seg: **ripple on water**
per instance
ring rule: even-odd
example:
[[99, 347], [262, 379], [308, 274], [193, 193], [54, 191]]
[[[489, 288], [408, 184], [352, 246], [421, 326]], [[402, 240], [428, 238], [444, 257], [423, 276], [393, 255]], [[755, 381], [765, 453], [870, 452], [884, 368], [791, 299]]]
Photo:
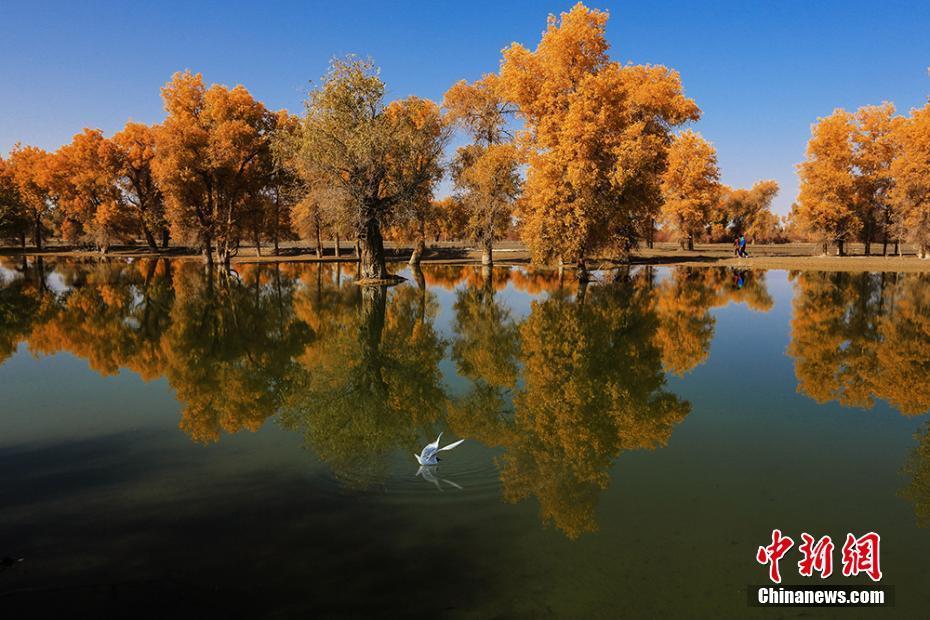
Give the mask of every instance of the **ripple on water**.
[[442, 496], [442, 501], [473, 503], [492, 498], [496, 501], [500, 495], [499, 471], [490, 452], [486, 450], [475, 451], [457, 450], [455, 455], [446, 457], [438, 466], [428, 468], [423, 474], [418, 475], [419, 466], [413, 459], [393, 458], [386, 464], [377, 469], [361, 467], [344, 468], [314, 480], [315, 491], [322, 495], [378, 494], [386, 502], [412, 505], [436, 501], [438, 496]]

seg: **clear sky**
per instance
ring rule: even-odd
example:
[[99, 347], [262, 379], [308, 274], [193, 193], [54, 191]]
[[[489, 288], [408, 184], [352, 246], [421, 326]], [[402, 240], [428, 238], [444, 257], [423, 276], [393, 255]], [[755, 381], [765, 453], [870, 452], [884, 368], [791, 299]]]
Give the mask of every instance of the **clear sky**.
[[[19, 141], [54, 150], [86, 125], [114, 133], [127, 119], [157, 123], [163, 116], [158, 90], [174, 72], [188, 68], [203, 73], [206, 81], [244, 85], [268, 106], [298, 112], [309, 81], [321, 77], [331, 56], [352, 53], [373, 58], [380, 67], [391, 98], [414, 94], [439, 100], [450, 84], [498, 69], [500, 50], [513, 41], [535, 48], [548, 14], [568, 10], [573, 2], [444, 0], [433, 1], [225, 2], [73, 2], [1, 0], [0, 5], [0, 154]], [[608, 34], [614, 60], [667, 65], [681, 72], [687, 94], [697, 100], [705, 115], [695, 127], [717, 147], [724, 183], [744, 187], [761, 178], [775, 178], [783, 188], [775, 209], [785, 214], [798, 191], [794, 165], [802, 159], [811, 123], [837, 107], [853, 108], [889, 100], [902, 112], [923, 104], [930, 93], [930, 1], [789, 0], [680, 1], [590, 0], [588, 6], [609, 10]]]

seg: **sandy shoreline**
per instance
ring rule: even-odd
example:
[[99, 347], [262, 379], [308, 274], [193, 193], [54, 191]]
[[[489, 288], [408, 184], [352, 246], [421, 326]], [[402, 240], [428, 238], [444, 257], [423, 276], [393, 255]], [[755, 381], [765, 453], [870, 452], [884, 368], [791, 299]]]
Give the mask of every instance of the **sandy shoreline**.
[[[663, 243], [652, 249], [642, 248], [633, 253], [631, 260], [633, 264], [703, 267], [712, 266], [742, 269], [773, 269], [827, 271], [855, 271], [930, 272], [930, 260], [919, 260], [911, 247], [902, 247], [903, 256], [864, 256], [862, 245], [852, 245], [849, 256], [821, 256], [817, 244], [799, 243], [776, 245], [759, 245], [750, 247], [750, 258], [736, 258], [728, 244], [698, 244], [694, 251], [680, 251], [675, 244]], [[355, 262], [351, 248], [343, 247], [339, 259], [335, 255], [332, 244], [326, 244], [323, 259], [318, 258], [313, 250], [303, 247], [282, 247], [280, 254], [269, 254], [269, 248], [259, 257], [253, 248], [245, 248], [231, 262], [240, 264], [270, 262]], [[457, 244], [446, 243], [427, 249], [422, 264], [469, 265], [480, 264], [480, 251]], [[118, 259], [170, 258], [197, 259], [201, 255], [193, 249], [176, 247], [158, 251], [132, 246], [121, 246], [111, 250], [105, 257]], [[39, 251], [8, 247], [0, 249], [0, 256], [15, 257], [24, 255], [32, 257], [96, 259], [104, 258], [99, 252], [65, 247], [52, 247]], [[518, 243], [504, 241], [495, 251], [495, 265], [530, 265], [530, 256], [526, 249]], [[388, 261], [407, 261], [411, 251], [404, 247], [387, 247]], [[610, 268], [620, 266], [612, 261], [595, 257], [591, 262], [590, 268]], [[881, 252], [881, 244], [874, 244], [873, 251]]]

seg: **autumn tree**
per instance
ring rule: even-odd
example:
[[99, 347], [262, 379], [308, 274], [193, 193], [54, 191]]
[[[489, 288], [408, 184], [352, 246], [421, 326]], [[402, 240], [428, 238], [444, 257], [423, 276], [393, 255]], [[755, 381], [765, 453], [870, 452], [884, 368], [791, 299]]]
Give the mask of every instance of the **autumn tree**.
[[12, 188], [16, 191], [25, 215], [29, 220], [32, 233], [32, 240], [37, 249], [42, 249], [44, 236], [49, 227], [49, 220], [54, 210], [54, 194], [52, 188], [52, 156], [41, 148], [16, 144], [6, 161], [6, 173], [11, 180]]
[[155, 177], [165, 197], [167, 218], [175, 229], [191, 231], [196, 234], [208, 259], [212, 260], [214, 244], [220, 262], [228, 264], [238, 245], [243, 215], [250, 199], [254, 200], [262, 183], [266, 181], [271, 153], [270, 142], [277, 119], [241, 85], [231, 89], [216, 83], [206, 89], [201, 75], [188, 72], [175, 74], [162, 91], [167, 117], [158, 132], [156, 154], [152, 164]]
[[892, 103], [885, 103], [879, 106], [867, 106], [859, 108], [855, 114], [855, 128], [853, 138], [855, 153], [856, 184], [855, 188], [856, 208], [861, 225], [861, 238], [865, 246], [864, 253], [870, 256], [872, 241], [878, 232], [882, 230], [883, 254], [887, 254], [889, 235], [898, 240], [901, 231], [894, 230], [897, 218], [889, 196], [893, 182], [891, 165], [897, 151], [895, 133], [903, 119], [895, 114], [895, 109]]
[[482, 249], [482, 263], [487, 265], [493, 263], [493, 244], [509, 227], [515, 200], [520, 192], [521, 180], [518, 173], [519, 159], [517, 150], [512, 143], [512, 135], [505, 127], [515, 108], [502, 97], [499, 76], [490, 74], [471, 84], [463, 80], [452, 86], [445, 94], [443, 104], [449, 121], [464, 129], [471, 139], [471, 143], [458, 149], [452, 164], [452, 177], [457, 189], [459, 203], [466, 209], [468, 218], [466, 228], [460, 232], [461, 236], [474, 240]]
[[609, 59], [605, 30], [608, 14], [578, 4], [558, 18], [552, 16], [535, 52], [515, 43], [504, 51], [499, 80], [503, 97], [517, 105], [526, 126], [519, 139], [526, 150], [528, 167], [520, 215], [524, 239], [536, 261], [560, 260], [577, 262], [579, 278], [587, 279], [586, 256], [604, 249], [626, 257], [633, 244], [652, 226], [661, 202], [660, 182], [673, 127], [698, 118], [701, 110], [684, 95], [678, 73], [661, 66], [624, 65]]
[[0, 156], [0, 238], [15, 239], [25, 248], [27, 235], [30, 224], [27, 212], [27, 208], [22, 199], [13, 177], [12, 172], [4, 159]]
[[895, 181], [890, 193], [890, 202], [895, 210], [894, 219], [898, 221], [900, 229], [907, 232], [907, 239], [917, 245], [917, 253], [920, 258], [930, 258], [930, 157], [930, 102], [922, 108], [912, 110], [911, 115], [901, 123], [895, 133], [895, 139], [900, 149], [893, 161], [890, 172]]
[[855, 157], [853, 141], [854, 121], [853, 115], [839, 108], [829, 116], [820, 119], [812, 128], [812, 136], [807, 146], [806, 160], [797, 167], [801, 183], [798, 204], [794, 215], [803, 227], [822, 242], [825, 254], [829, 243], [835, 243], [839, 255], [845, 254], [845, 244], [855, 238], [863, 226], [856, 210], [856, 195], [857, 183], [854, 175]]
[[361, 247], [361, 274], [370, 280], [389, 280], [383, 245], [382, 225], [408, 203], [426, 195], [442, 175], [440, 163], [447, 135], [438, 107], [435, 103], [415, 97], [384, 104], [384, 86], [372, 62], [351, 59], [334, 61], [321, 86], [309, 93], [295, 151], [301, 168], [325, 180], [326, 184], [340, 188], [346, 195], [347, 220], [353, 222]]
[[771, 210], [772, 201], [779, 191], [778, 183], [773, 180], [757, 181], [750, 189], [722, 187], [718, 202], [711, 211], [711, 221], [708, 230], [711, 240], [722, 241], [744, 234], [752, 240], [768, 242], [778, 239], [783, 232], [777, 217]]
[[436, 223], [439, 236], [446, 240], [459, 240], [462, 232], [468, 227], [469, 214], [464, 204], [454, 196], [450, 196], [434, 202], [436, 210]]
[[153, 249], [157, 248], [156, 233], [161, 239], [162, 247], [167, 247], [169, 237], [162, 193], [155, 181], [152, 166], [156, 148], [157, 128], [140, 123], [128, 122], [122, 130], [110, 139], [113, 149], [112, 163], [123, 203], [134, 215], [137, 226], [149, 247]]
[[718, 200], [720, 192], [719, 173], [715, 148], [697, 133], [689, 130], [677, 136], [669, 147], [667, 167], [662, 177], [662, 191], [663, 199], [662, 214], [664, 221], [677, 231], [682, 249], [694, 250], [694, 237], [708, 222], [712, 208]]
[[85, 129], [55, 153], [53, 161], [53, 186], [57, 195], [62, 237], [71, 240], [91, 240], [104, 255], [114, 239], [124, 235], [132, 222], [123, 205], [122, 195], [117, 184], [118, 153], [116, 146], [97, 129]]

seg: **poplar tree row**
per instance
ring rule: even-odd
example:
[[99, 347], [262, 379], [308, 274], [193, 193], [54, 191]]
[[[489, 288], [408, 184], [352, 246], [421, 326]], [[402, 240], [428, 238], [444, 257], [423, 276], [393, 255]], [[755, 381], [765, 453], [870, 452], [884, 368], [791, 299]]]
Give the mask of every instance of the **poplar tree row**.
[[[608, 15], [580, 4], [550, 21], [535, 51], [515, 43], [504, 50], [499, 72], [451, 86], [441, 104], [413, 96], [387, 103], [385, 86], [372, 62], [351, 57], [337, 61], [307, 97], [302, 116], [269, 110], [243, 87], [206, 86], [200, 74], [178, 73], [161, 91], [167, 118], [156, 127], [131, 122], [112, 138], [88, 128], [54, 153], [18, 144], [0, 166], [0, 235], [40, 247], [51, 232], [70, 243], [92, 244], [105, 253], [113, 242], [142, 237], [152, 249], [172, 236], [183, 244], [199, 246], [208, 259], [228, 263], [244, 242], [257, 247], [294, 237], [312, 240], [321, 256], [323, 234], [334, 236], [337, 254], [342, 238], [356, 243], [364, 279], [389, 280], [384, 251], [385, 235], [412, 245], [412, 262], [420, 261], [428, 239], [440, 236], [471, 241], [481, 249], [483, 263], [492, 263], [494, 242], [517, 227], [535, 262], [575, 263], [583, 280], [591, 257], [625, 260], [641, 241], [651, 246], [658, 225], [678, 236], [683, 248], [693, 249], [695, 239], [721, 240], [744, 233], [766, 242], [780, 236], [780, 224], [769, 208], [778, 185], [766, 180], [746, 191], [722, 186], [714, 147], [693, 130], [675, 132], [701, 117], [697, 104], [685, 95], [678, 72], [662, 66], [624, 64], [609, 57], [605, 31]], [[450, 198], [435, 201], [434, 190], [447, 173], [456, 189]], [[446, 162], [446, 148], [454, 130], [469, 138]]]

